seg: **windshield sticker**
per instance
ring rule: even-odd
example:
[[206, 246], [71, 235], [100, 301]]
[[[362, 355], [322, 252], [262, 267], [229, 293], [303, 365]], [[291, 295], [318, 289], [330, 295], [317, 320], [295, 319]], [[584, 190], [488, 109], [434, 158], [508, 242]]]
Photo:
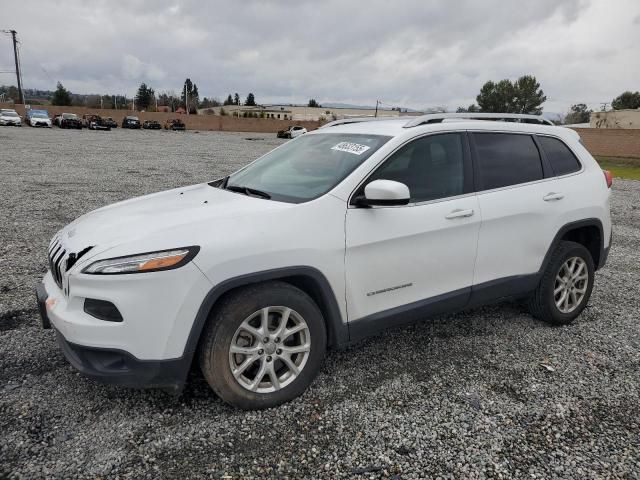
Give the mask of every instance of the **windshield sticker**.
[[360, 155], [370, 149], [371, 147], [355, 143], [347, 142], [341, 142], [336, 145], [330, 148], [333, 150], [351, 153], [356, 155]]

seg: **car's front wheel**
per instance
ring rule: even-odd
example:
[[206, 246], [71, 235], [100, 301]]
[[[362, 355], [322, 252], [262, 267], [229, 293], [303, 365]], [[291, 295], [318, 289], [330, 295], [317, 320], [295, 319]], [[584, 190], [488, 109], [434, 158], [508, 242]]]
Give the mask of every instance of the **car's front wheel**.
[[590, 297], [594, 282], [595, 271], [594, 262], [590, 253], [583, 245], [569, 241], [563, 241], [557, 247], [548, 263], [537, 288], [529, 299], [529, 309], [534, 316], [555, 325], [566, 325], [570, 323], [584, 310]]
[[259, 409], [273, 407], [293, 399], [303, 393], [318, 373], [325, 355], [326, 345], [326, 330], [322, 314], [312, 299], [300, 289], [283, 282], [270, 282], [237, 290], [225, 298], [212, 314], [204, 330], [199, 351], [200, 366], [207, 381], [216, 394], [226, 402], [243, 409]]

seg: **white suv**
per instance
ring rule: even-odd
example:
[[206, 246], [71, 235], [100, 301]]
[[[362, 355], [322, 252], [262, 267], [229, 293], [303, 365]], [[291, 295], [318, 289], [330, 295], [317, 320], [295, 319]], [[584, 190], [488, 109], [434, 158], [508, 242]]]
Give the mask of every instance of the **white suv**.
[[[180, 392], [192, 363], [196, 358], [210, 386], [223, 400], [242, 408], [267, 408], [299, 396], [315, 378], [328, 348], [341, 347], [390, 327], [507, 298], [526, 299], [534, 316], [554, 324], [568, 324], [586, 307], [593, 285], [594, 271], [605, 264], [611, 240], [609, 201], [611, 180], [582, 145], [576, 131], [547, 125], [539, 117], [516, 115], [443, 115], [376, 121], [353, 119], [335, 122], [280, 146], [227, 178], [128, 200], [87, 213], [54, 236], [49, 249], [50, 268], [37, 292], [44, 327], [53, 326], [64, 354], [79, 371], [97, 379], [122, 385], [164, 387]], [[479, 121], [468, 116], [491, 118], [510, 121]]]

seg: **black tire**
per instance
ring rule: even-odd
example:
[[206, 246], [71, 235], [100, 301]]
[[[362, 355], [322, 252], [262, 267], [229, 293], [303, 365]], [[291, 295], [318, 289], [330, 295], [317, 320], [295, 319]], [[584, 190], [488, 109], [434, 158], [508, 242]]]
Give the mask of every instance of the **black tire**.
[[[536, 289], [529, 299], [527, 305], [530, 312], [534, 317], [554, 325], [567, 325], [573, 322], [585, 308], [589, 300], [593, 288], [595, 272], [594, 261], [589, 251], [581, 244], [569, 241], [562, 241], [556, 248], [551, 257]], [[578, 257], [585, 261], [587, 272], [587, 279], [586, 292], [575, 309], [568, 313], [563, 313], [556, 304], [554, 297], [554, 291], [556, 278], [565, 262], [572, 257]]]
[[[291, 400], [302, 394], [315, 378], [322, 365], [326, 348], [326, 329], [323, 317], [317, 305], [305, 292], [285, 282], [275, 281], [246, 287], [235, 291], [223, 299], [211, 314], [202, 334], [198, 352], [200, 367], [207, 381], [215, 393], [224, 401], [234, 406], [245, 410], [270, 408]], [[234, 376], [231, 369], [229, 353], [233, 338], [242, 322], [257, 311], [270, 306], [278, 306], [287, 307], [298, 313], [305, 321], [309, 329], [310, 349], [306, 362], [296, 378], [292, 382], [278, 390], [266, 393], [253, 392], [241, 385]]]

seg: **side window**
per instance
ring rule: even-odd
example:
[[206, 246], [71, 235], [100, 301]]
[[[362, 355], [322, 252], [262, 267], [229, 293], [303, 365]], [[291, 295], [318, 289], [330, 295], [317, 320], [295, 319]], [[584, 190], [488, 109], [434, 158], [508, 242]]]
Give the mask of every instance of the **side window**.
[[580, 170], [581, 166], [577, 158], [567, 146], [560, 140], [552, 137], [538, 136], [538, 140], [555, 174], [559, 176], [575, 172]]
[[398, 181], [408, 186], [411, 197], [411, 202], [421, 202], [463, 194], [464, 190], [464, 151], [463, 134], [456, 133], [425, 136], [407, 144], [390, 157], [384, 164], [375, 171], [368, 181], [382, 179]]
[[473, 135], [477, 156], [478, 190], [488, 190], [543, 179], [543, 170], [539, 152], [532, 137], [524, 134], [486, 133], [474, 133]]

